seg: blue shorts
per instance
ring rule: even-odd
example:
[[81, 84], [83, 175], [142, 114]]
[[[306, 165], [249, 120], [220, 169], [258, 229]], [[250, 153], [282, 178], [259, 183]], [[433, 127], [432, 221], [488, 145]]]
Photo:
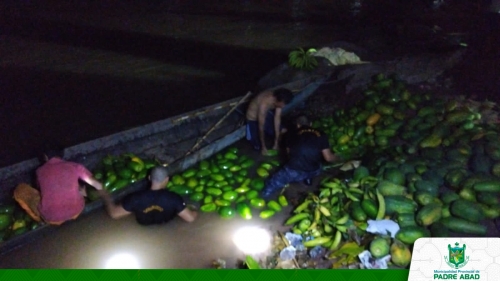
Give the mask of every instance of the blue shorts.
[[[246, 139], [253, 145], [254, 149], [259, 150], [261, 149], [261, 145], [259, 135], [258, 121], [246, 120]], [[275, 115], [273, 111], [268, 111], [265, 122], [264, 127], [264, 131], [265, 135], [271, 138], [275, 138], [274, 121], [274, 117]], [[280, 130], [284, 128], [281, 124]]]
[[310, 179], [317, 176], [321, 173], [322, 169], [321, 168], [315, 171], [309, 172], [302, 171], [291, 169], [286, 165], [266, 180], [265, 185], [263, 189], [261, 194], [261, 198], [265, 199], [269, 199], [273, 194], [279, 191], [283, 188], [289, 183], [300, 182], [307, 179]]

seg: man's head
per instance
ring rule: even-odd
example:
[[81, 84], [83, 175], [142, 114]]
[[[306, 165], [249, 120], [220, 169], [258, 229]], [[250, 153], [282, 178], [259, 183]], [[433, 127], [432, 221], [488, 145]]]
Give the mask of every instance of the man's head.
[[300, 116], [296, 119], [296, 121], [297, 128], [300, 128], [304, 126], [311, 126], [311, 123], [309, 119], [304, 115]]
[[46, 148], [44, 152], [39, 155], [39, 161], [42, 163], [44, 163], [51, 159], [55, 157], [59, 158], [63, 158], [64, 156], [64, 149], [57, 147], [53, 147], [49, 148]]
[[151, 181], [152, 185], [153, 188], [158, 189], [163, 188], [168, 183], [169, 177], [167, 168], [162, 166], [157, 166], [152, 169], [149, 177]]
[[273, 94], [276, 99], [276, 107], [280, 107], [281, 108], [288, 104], [292, 101], [293, 97], [293, 93], [289, 90], [284, 88], [279, 88], [274, 91]]

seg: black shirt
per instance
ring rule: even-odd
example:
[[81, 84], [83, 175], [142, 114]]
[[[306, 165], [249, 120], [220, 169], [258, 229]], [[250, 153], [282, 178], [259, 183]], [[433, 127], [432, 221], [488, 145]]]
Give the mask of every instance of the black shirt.
[[309, 127], [302, 127], [287, 137], [287, 147], [291, 150], [289, 155], [290, 159], [287, 165], [292, 169], [307, 172], [311, 172], [320, 169], [323, 159], [322, 150], [331, 148], [330, 147], [327, 136], [322, 132], [316, 129]]
[[122, 205], [125, 210], [134, 213], [138, 223], [144, 225], [159, 224], [170, 221], [178, 215], [186, 206], [182, 196], [165, 189], [159, 190], [146, 190], [131, 194], [124, 198]]

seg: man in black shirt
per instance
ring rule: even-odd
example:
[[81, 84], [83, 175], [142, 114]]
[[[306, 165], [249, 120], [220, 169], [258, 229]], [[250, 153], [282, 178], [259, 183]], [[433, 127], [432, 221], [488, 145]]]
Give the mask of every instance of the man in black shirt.
[[284, 166], [267, 180], [261, 195], [263, 199], [269, 199], [273, 194], [281, 189], [289, 183], [304, 181], [307, 185], [311, 185], [312, 178], [320, 174], [322, 167], [322, 161], [332, 162], [338, 159], [331, 151], [327, 136], [321, 131], [311, 128], [311, 123], [306, 116], [302, 116], [297, 119], [297, 129], [288, 136], [286, 140], [286, 144], [289, 160]]
[[142, 225], [160, 224], [168, 222], [178, 216], [188, 222], [194, 221], [197, 215], [195, 211], [186, 206], [185, 202], [181, 196], [166, 189], [165, 188], [169, 180], [167, 168], [160, 166], [153, 168], [149, 177], [152, 187], [148, 190], [141, 191], [131, 194], [124, 198], [121, 204], [114, 204], [106, 190], [99, 193], [104, 200], [108, 214], [114, 219], [117, 219], [133, 213], [136, 217], [137, 222]]

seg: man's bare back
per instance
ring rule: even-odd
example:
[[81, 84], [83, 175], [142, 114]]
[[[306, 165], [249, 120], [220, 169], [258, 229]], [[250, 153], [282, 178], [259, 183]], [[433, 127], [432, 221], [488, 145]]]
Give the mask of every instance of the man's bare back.
[[268, 110], [273, 109], [275, 108], [275, 104], [276, 100], [274, 96], [272, 91], [264, 91], [257, 95], [250, 103], [246, 113], [246, 119], [252, 121], [257, 121], [259, 112], [259, 109], [265, 108], [265, 110], [266, 114]]

